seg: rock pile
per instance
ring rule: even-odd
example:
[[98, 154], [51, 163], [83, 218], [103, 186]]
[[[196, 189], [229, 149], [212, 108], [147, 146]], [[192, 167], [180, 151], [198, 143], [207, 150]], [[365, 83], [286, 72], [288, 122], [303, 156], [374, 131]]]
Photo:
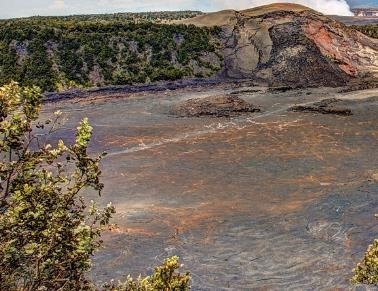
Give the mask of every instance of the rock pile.
[[342, 106], [338, 106], [338, 104], [341, 100], [334, 98], [330, 98], [332, 99], [325, 99], [319, 102], [314, 103], [309, 105], [302, 105], [294, 106], [289, 109], [290, 111], [301, 112], [308, 112], [326, 114], [332, 114], [344, 116], [348, 116], [353, 114], [351, 109]]
[[199, 117], [203, 116], [220, 117], [228, 117], [244, 113], [253, 112], [261, 112], [260, 108], [253, 105], [236, 96], [228, 95], [222, 95], [220, 96], [213, 96], [202, 98], [189, 99], [180, 103], [173, 108], [172, 113], [180, 117]]

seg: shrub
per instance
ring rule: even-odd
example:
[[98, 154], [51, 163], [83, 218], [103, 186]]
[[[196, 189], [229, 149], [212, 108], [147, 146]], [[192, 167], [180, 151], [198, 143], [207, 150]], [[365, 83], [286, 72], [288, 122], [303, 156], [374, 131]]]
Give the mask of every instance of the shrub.
[[183, 291], [190, 290], [190, 284], [189, 286], [190, 276], [189, 272], [183, 275], [175, 272], [180, 266], [178, 261], [178, 257], [173, 257], [166, 260], [162, 266], [156, 267], [154, 272], [152, 275], [145, 278], [140, 277], [136, 280], [130, 277], [124, 282], [120, 282], [116, 283], [112, 282], [109, 284], [105, 285], [104, 290], [117, 291], [139, 291], [168, 290], [172, 290]]
[[378, 238], [369, 247], [362, 260], [353, 271], [354, 275], [352, 279], [352, 283], [357, 283], [377, 285], [378, 287]]
[[378, 240], [376, 239], [373, 244], [369, 246], [367, 251], [365, 254], [363, 259], [357, 266], [354, 270], [354, 277], [351, 279], [354, 283], [373, 284], [378, 286]]
[[[46, 144], [40, 136], [33, 134], [33, 124], [38, 118], [41, 102], [41, 97], [38, 88], [22, 89], [15, 82], [0, 89], [0, 134], [2, 138], [0, 145], [0, 205], [0, 290], [39, 290], [43, 289], [56, 290], [60, 288], [67, 290], [86, 288], [91, 285], [84, 275], [91, 267], [91, 257], [100, 244], [99, 238], [102, 230], [108, 223], [114, 209], [111, 205], [100, 211], [93, 202], [88, 210], [80, 194], [83, 189], [91, 188], [100, 193], [103, 187], [99, 180], [99, 163], [101, 156], [92, 158], [87, 155], [87, 147], [91, 137], [92, 129], [87, 119], [83, 120], [77, 129], [75, 144], [67, 146], [61, 139], [56, 147]], [[55, 129], [59, 116], [43, 124], [36, 124], [40, 129], [51, 123], [49, 133]]]

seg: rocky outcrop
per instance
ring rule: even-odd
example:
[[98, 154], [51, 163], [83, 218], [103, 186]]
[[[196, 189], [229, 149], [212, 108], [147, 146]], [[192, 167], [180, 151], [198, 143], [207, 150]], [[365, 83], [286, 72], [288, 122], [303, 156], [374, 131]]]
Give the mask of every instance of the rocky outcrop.
[[292, 4], [274, 4], [243, 11], [234, 11], [230, 10], [199, 16], [185, 22], [200, 26], [222, 26], [222, 31], [220, 36], [223, 47], [224, 65], [223, 76], [234, 78], [250, 78], [264, 81], [273, 86], [309, 86], [313, 85], [334, 86], [344, 85], [352, 78], [378, 75], [378, 40], [370, 38], [342, 24], [304, 6]]
[[302, 27], [306, 37], [314, 42], [324, 56], [328, 57], [331, 61], [339, 66], [348, 75], [357, 77], [370, 73], [375, 75], [378, 74], [378, 40], [370, 38], [359, 32], [342, 24], [322, 16], [316, 17], [310, 17], [310, 15], [305, 23]]
[[180, 117], [199, 117], [203, 116], [220, 117], [229, 117], [234, 115], [238, 115], [242, 113], [253, 112], [259, 112], [260, 109], [238, 97], [229, 95], [224, 95], [220, 96], [212, 96], [204, 98], [200, 98], [190, 99], [182, 102], [177, 105], [173, 108], [172, 113]]
[[300, 87], [311, 85], [335, 86], [344, 85], [349, 80], [349, 76], [340, 68], [334, 64], [322, 54], [314, 43], [303, 35], [301, 26], [297, 23], [285, 23], [276, 25], [270, 29], [270, 34], [273, 44], [269, 61], [259, 65], [258, 70], [263, 70], [268, 71], [272, 75], [268, 76], [274, 85], [280, 85], [293, 84]]
[[302, 105], [294, 106], [289, 109], [289, 111], [300, 112], [309, 112], [313, 113], [330, 114], [345, 116], [353, 115], [352, 114], [352, 110], [349, 108], [344, 107], [346, 106], [341, 106], [338, 104], [341, 100], [334, 98], [330, 98], [332, 99], [325, 99], [319, 102], [314, 103], [309, 105]]

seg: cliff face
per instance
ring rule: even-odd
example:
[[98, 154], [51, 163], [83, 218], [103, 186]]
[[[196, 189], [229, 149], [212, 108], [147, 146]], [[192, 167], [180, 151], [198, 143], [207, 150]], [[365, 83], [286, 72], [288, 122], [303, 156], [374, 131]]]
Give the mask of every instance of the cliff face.
[[222, 27], [221, 37], [225, 62], [223, 73], [225, 77], [240, 78], [253, 78], [265, 81], [273, 85], [325, 85], [336, 86], [345, 84], [350, 78], [378, 74], [378, 40], [370, 38], [348, 27], [303, 6], [290, 4], [276, 4], [243, 11], [225, 11], [197, 17], [186, 21], [199, 26], [205, 26], [218, 25]]
[[309, 18], [302, 27], [306, 36], [315, 43], [323, 55], [331, 57], [339, 66], [343, 71], [352, 76], [359, 76], [367, 73], [378, 74], [378, 40], [370, 38], [359, 32], [334, 21], [329, 20], [324, 17], [317, 18]]

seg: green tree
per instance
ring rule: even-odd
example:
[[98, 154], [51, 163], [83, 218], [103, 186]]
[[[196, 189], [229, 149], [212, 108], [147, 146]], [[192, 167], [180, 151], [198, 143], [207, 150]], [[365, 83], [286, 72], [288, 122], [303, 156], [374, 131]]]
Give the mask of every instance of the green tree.
[[[93, 201], [87, 208], [81, 193], [84, 189], [92, 189], [100, 194], [103, 188], [99, 178], [101, 173], [99, 163], [103, 155], [92, 158], [87, 153], [88, 144], [91, 138], [92, 128], [86, 118], [77, 126], [76, 139], [74, 145], [67, 145], [60, 139], [55, 147], [46, 143], [47, 137], [58, 127], [60, 112], [56, 113], [54, 119], [41, 123], [37, 121], [41, 105], [41, 94], [38, 88], [22, 88], [14, 82], [0, 88], [0, 290], [96, 290], [95, 285], [87, 279], [86, 274], [91, 268], [91, 257], [101, 245], [100, 236], [115, 211], [111, 203], [103, 209], [98, 209]], [[157, 268], [152, 276], [142, 279], [134, 280], [130, 278], [125, 282], [106, 286], [103, 290], [189, 290], [189, 274], [181, 275], [174, 271], [179, 267], [178, 259], [174, 257], [166, 261], [162, 266]]]
[[108, 223], [114, 208], [110, 205], [102, 210], [97, 209], [93, 202], [88, 211], [83, 199], [79, 194], [84, 188], [91, 188], [100, 193], [103, 187], [99, 180], [100, 171], [99, 164], [101, 157], [90, 158], [87, 153], [87, 147], [91, 137], [92, 129], [86, 118], [81, 122], [77, 129], [75, 145], [67, 146], [61, 139], [55, 147], [43, 143], [43, 136], [33, 134], [33, 125], [42, 128], [49, 124], [48, 134], [54, 130], [59, 118], [59, 113], [53, 121], [48, 121], [44, 124], [35, 123], [38, 117], [41, 103], [41, 96], [38, 88], [21, 89], [15, 82], [0, 89], [0, 151], [1, 155], [0, 166], [1, 213], [0, 218], [0, 290], [38, 290], [42, 288], [55, 290], [61, 288], [68, 290], [86, 288], [91, 285], [84, 276], [91, 266], [91, 257], [100, 244], [100, 232]]

